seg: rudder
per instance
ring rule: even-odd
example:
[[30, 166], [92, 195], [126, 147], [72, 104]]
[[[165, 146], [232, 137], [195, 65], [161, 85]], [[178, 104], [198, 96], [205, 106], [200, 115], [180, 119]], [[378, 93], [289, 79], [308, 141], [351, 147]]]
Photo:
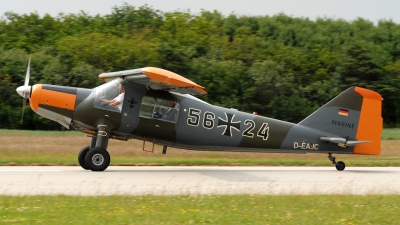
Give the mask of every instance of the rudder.
[[358, 87], [355, 87], [355, 92], [363, 97], [363, 102], [356, 136], [356, 140], [367, 140], [371, 141], [371, 142], [355, 146], [353, 154], [374, 155], [379, 155], [381, 151], [381, 135], [383, 127], [383, 120], [381, 116], [382, 98], [380, 94], [376, 92], [366, 89]]

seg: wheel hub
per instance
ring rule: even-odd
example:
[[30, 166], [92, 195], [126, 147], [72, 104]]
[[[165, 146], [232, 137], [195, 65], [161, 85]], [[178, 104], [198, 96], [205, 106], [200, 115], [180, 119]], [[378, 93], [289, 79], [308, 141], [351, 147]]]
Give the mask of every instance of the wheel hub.
[[99, 166], [103, 164], [104, 160], [104, 159], [103, 155], [102, 155], [98, 153], [97, 153], [93, 155], [92, 160], [93, 164], [97, 166]]

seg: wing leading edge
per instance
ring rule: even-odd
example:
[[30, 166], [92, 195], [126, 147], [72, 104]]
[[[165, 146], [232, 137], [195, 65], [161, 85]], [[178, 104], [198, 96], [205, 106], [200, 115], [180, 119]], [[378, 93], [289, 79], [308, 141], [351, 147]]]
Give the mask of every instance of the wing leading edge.
[[170, 71], [158, 68], [152, 67], [146, 67], [142, 68], [115, 72], [103, 73], [99, 75], [100, 79], [106, 82], [113, 80], [119, 77], [123, 78], [127, 81], [142, 85], [155, 90], [160, 90], [171, 91], [183, 94], [190, 94], [194, 95], [203, 94], [207, 94], [204, 87], [201, 86], [188, 79]]

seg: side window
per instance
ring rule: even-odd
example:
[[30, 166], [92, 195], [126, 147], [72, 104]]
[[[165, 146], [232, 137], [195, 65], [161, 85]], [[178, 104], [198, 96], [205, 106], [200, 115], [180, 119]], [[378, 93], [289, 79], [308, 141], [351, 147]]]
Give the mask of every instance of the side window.
[[119, 80], [114, 80], [95, 88], [94, 93], [95, 97], [94, 106], [95, 108], [99, 108], [105, 110], [113, 111], [117, 112], [121, 112], [123, 104], [124, 96], [125, 91], [123, 87], [118, 81]]
[[179, 110], [179, 103], [175, 101], [171, 100], [164, 99], [147, 96], [143, 96], [142, 102], [139, 116], [144, 117], [163, 120], [174, 123], [177, 121]]

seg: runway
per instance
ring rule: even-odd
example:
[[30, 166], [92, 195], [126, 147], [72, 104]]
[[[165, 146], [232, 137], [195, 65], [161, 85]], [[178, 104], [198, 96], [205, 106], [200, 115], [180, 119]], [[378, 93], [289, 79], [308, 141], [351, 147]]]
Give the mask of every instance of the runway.
[[106, 171], [100, 172], [86, 171], [79, 167], [50, 166], [46, 167], [36, 166], [0, 166], [0, 195], [77, 195], [88, 196], [111, 195], [173, 195], [186, 194], [190, 195], [209, 194], [296, 194], [304, 195], [311, 194], [353, 194], [357, 195], [376, 194], [400, 194], [400, 167], [350, 167], [340, 172], [333, 167], [207, 167], [181, 166], [177, 167], [161, 166], [126, 167], [116, 166], [110, 166]]

